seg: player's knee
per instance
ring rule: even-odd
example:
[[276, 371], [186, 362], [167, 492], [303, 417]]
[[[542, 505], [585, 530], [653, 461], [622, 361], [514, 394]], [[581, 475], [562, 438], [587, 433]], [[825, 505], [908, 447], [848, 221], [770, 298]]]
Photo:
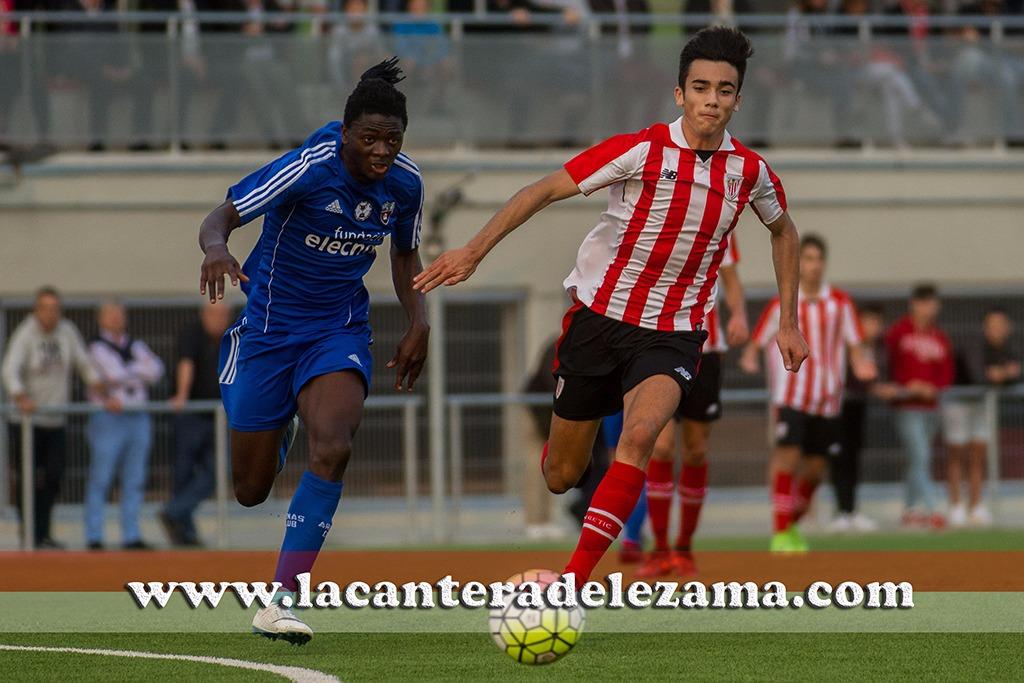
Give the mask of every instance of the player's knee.
[[683, 462], [685, 466], [694, 467], [701, 467], [706, 464], [707, 450], [707, 443], [703, 438], [684, 439]]
[[648, 455], [653, 451], [660, 428], [651, 420], [638, 420], [624, 428], [616, 452], [616, 457], [637, 466], [643, 466], [646, 462]]
[[310, 468], [316, 475], [328, 480], [335, 481], [339, 480], [343, 474], [351, 455], [352, 449], [352, 437], [347, 431], [341, 431], [326, 437], [314, 438], [311, 444], [310, 459]]
[[566, 492], [574, 486], [577, 482], [581, 473], [575, 472], [573, 468], [567, 465], [561, 465], [555, 464], [548, 460], [545, 464], [544, 473], [545, 481], [549, 491], [556, 494], [561, 494]]
[[260, 504], [266, 500], [269, 495], [270, 488], [261, 486], [245, 480], [236, 479], [233, 484], [236, 499], [243, 507], [253, 507]]

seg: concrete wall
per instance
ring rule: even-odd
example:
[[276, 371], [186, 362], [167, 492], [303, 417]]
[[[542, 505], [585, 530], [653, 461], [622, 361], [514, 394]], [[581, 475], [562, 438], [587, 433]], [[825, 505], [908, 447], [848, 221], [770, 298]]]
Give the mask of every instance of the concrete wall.
[[[831, 279], [852, 287], [903, 286], [923, 278], [950, 284], [1020, 286], [1024, 253], [1024, 156], [983, 154], [923, 155], [909, 158], [781, 152], [766, 154], [787, 187], [791, 212], [801, 230], [820, 232], [831, 242]], [[0, 188], [0, 297], [26, 295], [42, 283], [54, 283], [70, 294], [116, 293], [127, 296], [177, 296], [196, 292], [201, 254], [196, 244], [197, 226], [207, 211], [222, 200], [226, 186], [268, 157], [252, 155], [185, 161], [165, 159], [61, 157]], [[527, 358], [532, 358], [539, 343], [556, 330], [565, 302], [560, 283], [572, 265], [578, 245], [597, 217], [605, 197], [577, 198], [549, 208], [497, 248], [464, 289], [514, 289], [527, 292]], [[488, 155], [419, 155], [430, 196], [462, 179], [467, 203], [451, 213], [445, 236], [450, 246], [463, 244], [511, 192], [559, 164], [568, 154]], [[743, 254], [742, 275], [749, 286], [771, 286], [773, 280], [767, 234], [749, 211], [737, 229]], [[368, 279], [371, 290], [387, 296], [391, 287], [386, 258], [379, 260]], [[231, 249], [241, 261], [258, 235], [255, 223], [232, 237]], [[493, 169], [475, 172], [465, 181], [471, 168]]]

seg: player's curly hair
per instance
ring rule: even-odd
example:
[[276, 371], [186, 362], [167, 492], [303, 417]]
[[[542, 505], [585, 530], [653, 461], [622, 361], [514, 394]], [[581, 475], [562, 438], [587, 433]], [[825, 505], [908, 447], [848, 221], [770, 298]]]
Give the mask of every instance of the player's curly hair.
[[702, 29], [689, 40], [681, 51], [678, 80], [680, 88], [684, 88], [689, 68], [693, 61], [700, 59], [719, 62], [726, 62], [737, 68], [739, 79], [737, 90], [742, 87], [747, 61], [753, 54], [753, 48], [747, 36], [738, 29], [722, 26], [714, 26]]
[[362, 74], [356, 87], [347, 99], [344, 111], [344, 120], [347, 126], [365, 114], [381, 114], [401, 118], [404, 129], [408, 124], [408, 117], [405, 95], [393, 86], [405, 78], [399, 65], [397, 57], [392, 57], [370, 68]]

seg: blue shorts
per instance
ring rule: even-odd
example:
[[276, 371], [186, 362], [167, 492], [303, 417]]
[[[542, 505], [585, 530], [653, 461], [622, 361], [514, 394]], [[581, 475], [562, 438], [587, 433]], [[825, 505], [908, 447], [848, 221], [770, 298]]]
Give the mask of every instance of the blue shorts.
[[225, 333], [220, 348], [219, 373], [220, 391], [231, 429], [248, 432], [278, 429], [288, 423], [297, 411], [297, 396], [306, 383], [318, 376], [345, 370], [354, 370], [363, 378], [365, 391], [369, 391], [372, 363], [370, 348], [372, 341], [370, 327], [364, 323], [329, 331], [277, 333], [268, 334], [247, 324], [247, 319], [243, 317]]

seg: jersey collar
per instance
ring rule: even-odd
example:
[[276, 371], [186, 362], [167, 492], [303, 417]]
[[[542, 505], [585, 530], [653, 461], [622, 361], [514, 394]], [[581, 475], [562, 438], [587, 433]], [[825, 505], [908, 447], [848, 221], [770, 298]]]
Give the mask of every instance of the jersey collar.
[[817, 297], [810, 299], [804, 294], [802, 290], [798, 290], [798, 300], [802, 301], [809, 300], [813, 300], [822, 301], [830, 298], [832, 291], [830, 284], [827, 282], [823, 282]]
[[[670, 136], [673, 143], [679, 147], [685, 149], [691, 149], [685, 138], [682, 125], [683, 117], [681, 116], [669, 125]], [[731, 134], [726, 130], [721, 144], [717, 151], [734, 151], [735, 147], [733, 143]]]

